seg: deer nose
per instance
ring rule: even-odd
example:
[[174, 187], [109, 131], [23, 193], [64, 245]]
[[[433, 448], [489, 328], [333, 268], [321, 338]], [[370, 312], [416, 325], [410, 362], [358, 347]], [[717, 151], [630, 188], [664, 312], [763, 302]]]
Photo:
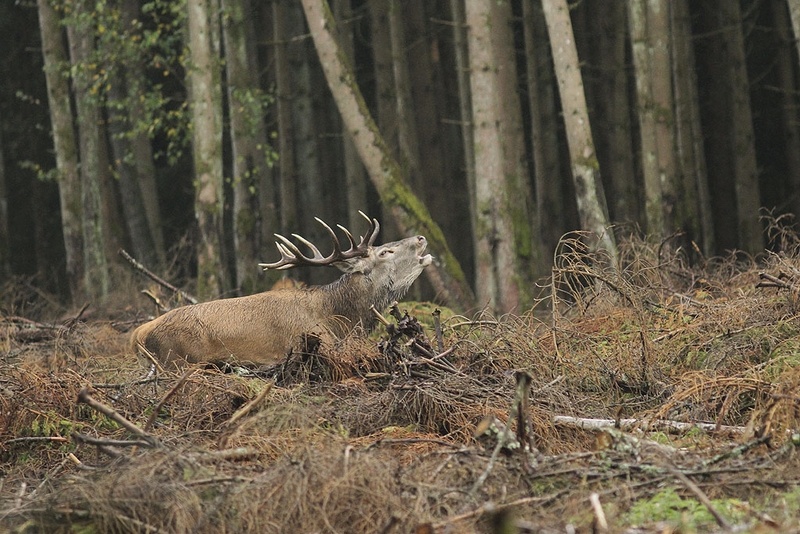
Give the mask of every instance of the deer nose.
[[424, 236], [420, 235], [419, 235], [415, 237], [417, 237], [418, 244], [421, 246], [425, 246], [427, 242], [426, 238]]

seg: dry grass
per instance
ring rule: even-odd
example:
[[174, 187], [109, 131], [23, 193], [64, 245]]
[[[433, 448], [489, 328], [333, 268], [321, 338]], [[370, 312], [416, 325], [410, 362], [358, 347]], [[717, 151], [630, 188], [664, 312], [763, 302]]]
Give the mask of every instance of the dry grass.
[[[800, 259], [790, 233], [775, 231], [787, 252], [756, 260], [745, 258], [705, 261], [675, 239], [656, 244], [630, 239], [616, 268], [584, 246], [585, 235], [563, 242], [546, 298], [528, 315], [499, 318], [450, 316], [443, 320], [443, 358], [431, 329], [399, 314], [380, 342], [356, 335], [331, 348], [310, 342], [279, 365], [242, 375], [201, 368], [149, 377], [125, 351], [126, 332], [138, 316], [131, 310], [116, 310], [113, 321], [99, 317], [56, 324], [30, 322], [9, 311], [0, 321], [4, 371], [0, 379], [1, 524], [18, 531], [177, 532], [490, 532], [508, 518], [524, 531], [562, 531], [568, 523], [587, 530], [597, 519], [588, 496], [597, 492], [613, 531], [629, 528], [631, 507], [674, 487], [685, 499], [700, 498], [681, 478], [687, 475], [718, 508], [726, 498], [750, 509], [727, 520], [738, 525], [795, 530], [800, 524], [777, 503], [790, 499], [800, 479], [795, 448], [800, 417]], [[517, 371], [533, 378], [522, 422], [532, 430], [531, 448], [513, 446], [517, 423], [504, 435], [503, 424], [514, 410]], [[583, 429], [554, 422], [554, 416], [637, 420], [639, 429]], [[153, 447], [110, 418], [77, 399], [82, 389], [157, 442]], [[668, 433], [651, 425], [659, 420], [712, 425]], [[758, 287], [761, 272], [774, 275], [784, 286]], [[18, 306], [25, 290], [6, 290]], [[665, 525], [653, 522], [643, 531], [662, 531]], [[493, 422], [499, 433], [479, 433]]]

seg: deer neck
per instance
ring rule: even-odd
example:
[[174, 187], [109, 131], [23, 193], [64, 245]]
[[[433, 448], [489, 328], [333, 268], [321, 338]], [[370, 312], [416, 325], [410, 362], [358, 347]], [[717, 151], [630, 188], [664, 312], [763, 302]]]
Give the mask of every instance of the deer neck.
[[376, 320], [371, 308], [373, 305], [380, 312], [392, 301], [388, 287], [381, 287], [370, 277], [361, 273], [347, 273], [336, 281], [323, 287], [329, 297], [330, 311], [331, 315], [348, 319], [351, 328], [360, 323], [368, 332], [373, 328]]

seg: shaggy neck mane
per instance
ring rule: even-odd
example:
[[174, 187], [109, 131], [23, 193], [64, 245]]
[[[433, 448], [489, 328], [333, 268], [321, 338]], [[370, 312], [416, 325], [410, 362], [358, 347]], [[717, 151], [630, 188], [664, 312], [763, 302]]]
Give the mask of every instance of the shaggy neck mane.
[[320, 288], [330, 296], [329, 302], [331, 315], [345, 318], [351, 321], [349, 327], [354, 326], [360, 322], [367, 331], [371, 330], [376, 320], [370, 308], [374, 305], [377, 310], [381, 311], [393, 301], [401, 297], [390, 290], [391, 281], [387, 281], [379, 288], [371, 277], [362, 273], [347, 273], [337, 280]]

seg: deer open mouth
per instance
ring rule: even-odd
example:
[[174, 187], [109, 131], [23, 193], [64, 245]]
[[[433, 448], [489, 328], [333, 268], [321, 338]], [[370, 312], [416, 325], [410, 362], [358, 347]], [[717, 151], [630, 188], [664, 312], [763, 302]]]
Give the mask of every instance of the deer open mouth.
[[423, 254], [427, 247], [427, 242], [424, 237], [420, 236], [420, 247], [419, 253], [417, 257], [420, 264], [424, 267], [429, 266], [432, 262], [433, 258], [431, 254]]

